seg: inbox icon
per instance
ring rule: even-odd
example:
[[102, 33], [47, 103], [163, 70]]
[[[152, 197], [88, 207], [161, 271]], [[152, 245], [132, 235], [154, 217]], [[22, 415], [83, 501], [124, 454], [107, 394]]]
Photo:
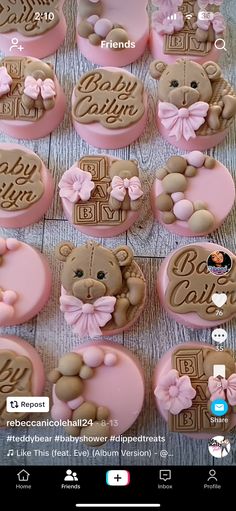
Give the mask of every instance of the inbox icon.
[[216, 399], [218, 400], [214, 400], [211, 404], [211, 412], [216, 416], [220, 417], [225, 415], [228, 411], [228, 405], [226, 401], [221, 399]]

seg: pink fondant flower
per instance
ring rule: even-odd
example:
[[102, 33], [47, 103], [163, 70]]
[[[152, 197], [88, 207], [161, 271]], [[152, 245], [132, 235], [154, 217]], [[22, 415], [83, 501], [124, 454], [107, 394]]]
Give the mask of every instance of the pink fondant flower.
[[152, 20], [153, 24], [153, 27], [156, 31], [157, 32], [162, 35], [167, 34], [172, 34], [181, 30], [184, 26], [184, 18], [182, 13], [180, 12], [175, 13], [173, 16], [169, 16], [164, 13], [160, 11], [157, 11], [153, 16]]
[[10, 91], [10, 87], [12, 83], [12, 79], [10, 75], [9, 75], [6, 67], [5, 66], [1, 66], [0, 69], [0, 97], [6, 94]]
[[65, 198], [74, 204], [80, 200], [83, 201], [88, 201], [91, 196], [91, 191], [94, 189], [95, 185], [89, 172], [84, 171], [77, 167], [73, 167], [65, 172], [61, 179], [59, 183], [60, 192], [59, 193], [60, 197]]
[[172, 369], [164, 376], [162, 378], [155, 390], [155, 395], [162, 404], [164, 409], [175, 415], [179, 414], [182, 410], [190, 408], [192, 405], [192, 399], [196, 396], [196, 392], [193, 388], [189, 376], [185, 375], [180, 377], [177, 370]]
[[203, 30], [207, 31], [210, 27], [212, 24], [213, 30], [214, 30], [216, 34], [220, 34], [224, 32], [226, 28], [225, 20], [223, 15], [221, 13], [217, 12], [216, 14], [212, 13], [212, 18], [210, 19], [198, 19], [197, 22], [197, 27]]

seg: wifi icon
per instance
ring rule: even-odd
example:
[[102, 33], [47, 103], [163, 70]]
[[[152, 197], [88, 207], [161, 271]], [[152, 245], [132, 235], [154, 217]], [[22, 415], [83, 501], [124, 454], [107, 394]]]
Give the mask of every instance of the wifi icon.
[[188, 14], [184, 17], [187, 17], [185, 18], [189, 20], [194, 16], [192, 14]]

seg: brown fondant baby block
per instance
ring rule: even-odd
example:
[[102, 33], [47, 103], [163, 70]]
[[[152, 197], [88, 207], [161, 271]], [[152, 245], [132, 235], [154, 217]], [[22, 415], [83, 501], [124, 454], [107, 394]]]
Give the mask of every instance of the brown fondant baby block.
[[218, 64], [208, 61], [201, 65], [193, 61], [179, 60], [174, 64], [169, 65], [161, 61], [153, 61], [150, 69], [152, 77], [159, 80], [159, 101], [157, 113], [158, 130], [170, 143], [182, 149], [191, 150], [203, 150], [216, 145], [225, 138], [236, 112], [236, 94], [232, 87], [224, 78]]
[[[193, 344], [185, 344], [169, 351], [159, 361], [156, 368], [154, 379], [156, 402], [160, 412], [169, 425], [170, 431], [189, 434], [193, 436], [203, 437], [210, 434], [232, 430], [236, 423], [236, 368], [233, 353], [229, 350], [218, 351], [211, 347]], [[222, 399], [228, 403], [228, 413], [221, 418], [215, 416], [212, 412], [212, 402]], [[214, 368], [217, 364], [225, 366], [225, 377], [214, 375]]]
[[64, 211], [67, 218], [73, 225], [86, 235], [100, 237], [112, 237], [120, 234], [129, 229], [138, 218], [140, 213], [143, 194], [141, 182], [139, 178], [139, 171], [137, 161], [118, 160], [105, 156], [91, 156], [82, 157], [80, 161], [75, 163], [70, 169], [63, 174], [59, 184], [60, 194]]
[[144, 277], [134, 258], [132, 251], [126, 245], [112, 250], [91, 241], [80, 247], [76, 247], [70, 243], [63, 243], [58, 246], [56, 252], [57, 258], [65, 263], [61, 276], [62, 288], [60, 302], [62, 311], [68, 324], [72, 326], [73, 330], [80, 338], [89, 336], [93, 338], [101, 335], [116, 334], [129, 328], [135, 321], [140, 314], [144, 306], [146, 291], [146, 285]]

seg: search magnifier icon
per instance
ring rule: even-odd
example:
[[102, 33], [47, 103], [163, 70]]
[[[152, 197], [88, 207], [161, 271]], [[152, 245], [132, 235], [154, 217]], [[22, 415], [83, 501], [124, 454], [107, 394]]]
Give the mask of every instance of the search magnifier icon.
[[216, 39], [216, 40], [214, 44], [216, 49], [221, 50], [227, 51], [226, 47], [226, 43], [224, 39], [220, 38]]

